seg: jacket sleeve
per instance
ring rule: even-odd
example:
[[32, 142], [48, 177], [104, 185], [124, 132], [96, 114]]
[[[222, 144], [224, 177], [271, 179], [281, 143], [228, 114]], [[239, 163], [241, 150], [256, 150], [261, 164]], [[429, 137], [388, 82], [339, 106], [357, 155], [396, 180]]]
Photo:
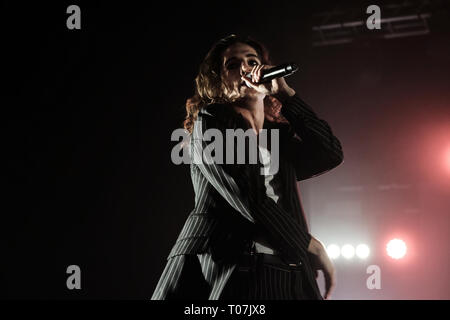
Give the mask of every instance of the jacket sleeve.
[[267, 233], [268, 240], [278, 252], [290, 261], [300, 261], [306, 256], [311, 236], [297, 221], [265, 194], [257, 181], [261, 181], [259, 167], [253, 165], [243, 166], [244, 170], [225, 170], [227, 166], [216, 162], [211, 156], [211, 152], [204, 152], [208, 145], [204, 138], [206, 130], [221, 128], [216, 117], [207, 113], [200, 113], [195, 123], [191, 139], [191, 149], [192, 159], [209, 182], [228, 203], [247, 220], [255, 224]]
[[319, 119], [311, 107], [304, 102], [298, 95], [295, 95], [284, 101], [281, 112], [290, 123], [290, 129], [287, 137], [283, 137], [289, 146], [286, 149], [289, 156], [296, 170], [297, 181], [300, 181], [320, 175], [334, 168], [343, 163], [343, 153], [341, 144], [337, 137], [335, 137], [330, 127], [326, 121]]

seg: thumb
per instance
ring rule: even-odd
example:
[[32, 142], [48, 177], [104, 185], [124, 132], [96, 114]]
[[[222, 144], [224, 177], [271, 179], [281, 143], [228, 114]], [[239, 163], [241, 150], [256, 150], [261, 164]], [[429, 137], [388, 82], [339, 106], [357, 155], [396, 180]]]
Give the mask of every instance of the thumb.
[[248, 87], [255, 89], [257, 89], [257, 86], [255, 84], [254, 85], [250, 79], [244, 76], [241, 76], [241, 80], [245, 80], [244, 81]]

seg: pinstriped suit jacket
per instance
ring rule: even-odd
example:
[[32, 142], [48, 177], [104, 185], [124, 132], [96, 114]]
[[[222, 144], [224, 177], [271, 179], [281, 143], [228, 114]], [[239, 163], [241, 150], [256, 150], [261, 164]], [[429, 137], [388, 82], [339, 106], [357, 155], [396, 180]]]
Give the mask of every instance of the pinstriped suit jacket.
[[320, 293], [314, 277], [307, 250], [311, 238], [300, 201], [297, 182], [322, 174], [334, 168], [343, 162], [343, 154], [340, 142], [334, 135], [326, 121], [319, 119], [313, 110], [296, 95], [284, 102], [281, 111], [290, 124], [271, 123], [265, 119], [264, 129], [279, 129], [280, 137], [280, 145], [279, 170], [276, 176], [280, 184], [280, 199], [277, 203], [266, 195], [263, 178], [259, 173], [260, 163], [255, 164], [231, 165], [214, 163], [209, 152], [203, 152], [209, 143], [203, 139], [205, 131], [211, 128], [220, 129], [225, 134], [225, 129], [248, 128], [242, 116], [237, 114], [229, 107], [217, 104], [211, 105], [201, 110], [195, 123], [190, 142], [191, 176], [195, 194], [195, 206], [188, 217], [168, 257], [168, 262], [151, 299], [165, 299], [172, 289], [178, 288], [184, 268], [185, 260], [180, 258], [189, 255], [196, 255], [207, 287], [204, 298], [219, 299], [225, 285], [236, 266], [236, 259], [248, 246], [255, 236], [263, 237], [287, 262], [301, 262], [305, 265], [306, 277], [313, 292], [320, 298]]

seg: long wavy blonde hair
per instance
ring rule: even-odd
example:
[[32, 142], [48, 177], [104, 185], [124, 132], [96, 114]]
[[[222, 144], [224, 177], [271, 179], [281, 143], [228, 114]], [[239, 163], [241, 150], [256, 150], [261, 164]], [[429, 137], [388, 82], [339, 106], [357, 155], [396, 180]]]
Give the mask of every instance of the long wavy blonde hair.
[[[227, 48], [236, 43], [241, 43], [246, 44], [255, 49], [263, 64], [271, 64], [268, 51], [262, 44], [248, 37], [239, 37], [233, 34], [216, 42], [207, 54], [200, 66], [199, 71], [195, 79], [195, 92], [193, 96], [187, 99], [186, 104], [186, 116], [183, 125], [184, 129], [191, 135], [194, 123], [200, 110], [210, 104], [214, 103], [229, 104], [234, 102], [224, 95], [224, 85], [221, 76], [223, 53]], [[264, 101], [265, 116], [269, 121], [276, 122], [288, 122], [281, 114], [281, 103], [275, 97], [267, 96]]]

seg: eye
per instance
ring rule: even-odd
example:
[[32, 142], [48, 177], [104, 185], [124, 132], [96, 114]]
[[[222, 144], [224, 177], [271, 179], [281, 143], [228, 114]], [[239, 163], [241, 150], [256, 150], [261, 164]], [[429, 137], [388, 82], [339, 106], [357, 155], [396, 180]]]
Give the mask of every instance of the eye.
[[249, 65], [252, 66], [259, 65], [259, 62], [256, 60], [252, 60], [254, 59], [250, 60], [249, 61]]

